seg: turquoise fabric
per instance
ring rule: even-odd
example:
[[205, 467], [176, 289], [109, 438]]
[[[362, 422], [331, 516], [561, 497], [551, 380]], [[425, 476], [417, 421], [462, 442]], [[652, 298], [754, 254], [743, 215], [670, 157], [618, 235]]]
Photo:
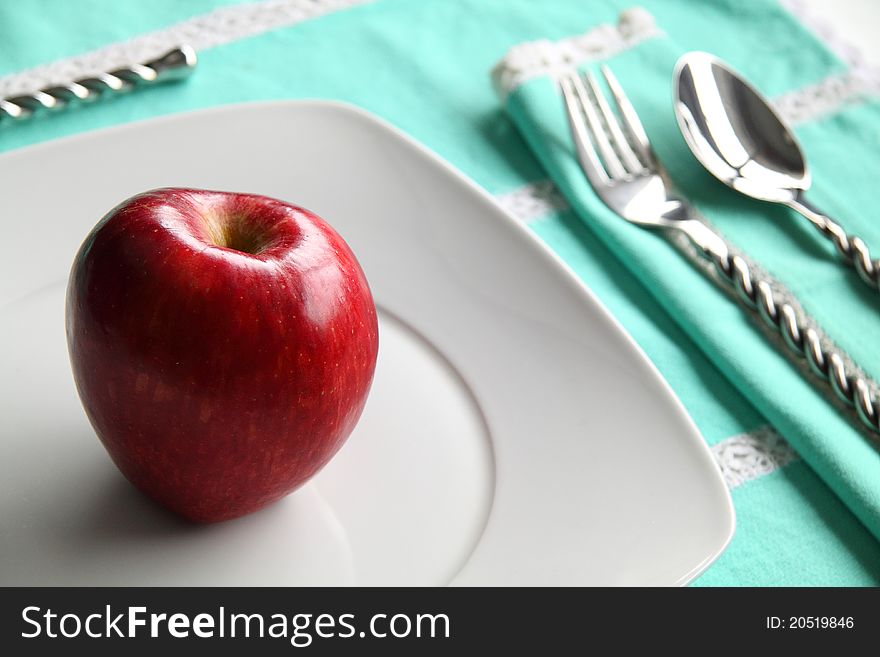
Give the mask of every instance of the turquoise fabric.
[[[614, 23], [626, 1], [532, 0], [381, 0], [200, 52], [200, 66], [189, 82], [154, 88], [84, 108], [0, 128], [0, 151], [129, 121], [227, 103], [280, 98], [330, 98], [354, 103], [388, 120], [442, 156], [490, 192], [498, 195], [551, 175], [567, 193], [575, 211], [556, 212], [531, 222], [532, 228], [580, 275], [647, 353], [684, 403], [710, 444], [772, 421], [807, 459], [733, 490], [739, 528], [729, 549], [697, 582], [708, 585], [789, 584], [868, 585], [880, 584], [880, 545], [850, 508], [875, 529], [876, 484], [854, 476], [875, 464], [876, 456], [809, 386], [754, 335], [738, 311], [655, 236], [626, 226], [600, 208], [572, 166], [569, 142], [555, 91], [547, 81], [536, 80], [512, 96], [504, 109], [489, 85], [488, 71], [510, 47], [526, 41], [568, 37], [601, 23]], [[695, 48], [713, 50], [743, 70], [767, 93], [776, 94], [808, 84], [845, 67], [771, 0], [694, 3], [686, 0], [644, 1], [668, 37], [646, 42], [612, 62], [641, 111], [662, 156], [705, 211], [733, 239], [811, 302], [810, 309], [855, 357], [869, 360], [877, 354], [850, 326], [877, 335], [877, 318], [852, 305], [862, 292], [848, 283], [817, 238], [790, 218], [725, 194], [683, 153], [669, 111], [669, 71], [678, 51]], [[231, 2], [114, 3], [109, 0], [44, 1], [4, 5], [0, 11], [0, 42], [6, 44], [0, 75], [159, 29]], [[870, 161], [870, 138], [877, 142], [877, 107], [865, 103], [798, 129], [815, 167], [816, 200], [867, 237], [868, 186], [863, 178], [846, 178], [847, 167]], [[713, 326], [745, 348], [760, 369], [737, 368], [737, 351], [706, 331], [686, 300], [697, 301], [712, 309]], [[786, 407], [769, 404], [765, 376], [781, 382]], [[669, 266], [678, 283], [660, 285], [650, 274], [656, 260]], [[842, 163], [835, 145], [852, 149], [852, 160]], [[826, 305], [839, 289], [850, 300]], [[554, 134], [555, 141], [538, 140], [538, 131]], [[803, 261], [809, 251], [829, 257]], [[848, 465], [858, 456], [864, 462], [856, 469]], [[831, 440], [823, 448], [821, 428]], [[686, 286], [686, 298], [673, 293]], [[720, 31], [737, 38], [718, 39]]]
[[801, 461], [734, 490], [733, 496], [738, 518], [737, 532], [730, 547], [708, 571], [695, 582], [697, 586], [781, 586], [878, 585], [878, 552], [875, 538], [856, 523], [839, 498], [830, 493], [813, 471]]

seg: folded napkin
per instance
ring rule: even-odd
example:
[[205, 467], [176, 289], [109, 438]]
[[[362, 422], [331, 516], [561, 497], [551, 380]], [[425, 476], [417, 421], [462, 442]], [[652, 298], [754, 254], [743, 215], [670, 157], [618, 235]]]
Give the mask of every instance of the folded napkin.
[[[583, 222], [647, 288], [709, 358], [752, 403], [879, 539], [880, 529], [880, 437], [861, 429], [855, 416], [844, 409], [785, 356], [741, 309], [660, 234], [627, 223], [609, 210], [590, 188], [577, 163], [556, 78], [562, 72], [591, 69], [599, 58], [608, 62], [637, 110], [659, 158], [686, 195], [729, 240], [791, 291], [821, 327], [872, 378], [880, 381], [880, 297], [857, 280], [854, 271], [840, 264], [832, 247], [807, 224], [787, 210], [739, 196], [708, 175], [693, 158], [679, 132], [672, 110], [672, 74], [679, 55], [695, 47], [679, 25], [676, 40], [664, 33], [662, 23], [643, 9], [622, 12], [618, 25], [594, 26], [582, 35], [557, 41], [537, 41], [514, 47], [493, 71], [493, 81], [505, 108], [551, 178]], [[798, 134], [814, 173], [814, 187], [808, 197], [875, 248], [880, 250], [880, 228], [873, 199], [880, 141], [880, 106], [865, 103], [798, 127]], [[795, 118], [829, 107], [827, 76], [829, 53], [793, 22], [780, 18], [779, 7], [764, 2], [767, 20], [775, 22], [772, 50], [757, 51], [739, 46], [734, 33], [724, 36], [724, 12], [731, 18], [746, 5], [759, 12], [762, 3], [719, 3], [719, 35], [715, 52], [750, 78], [758, 88], [775, 97], [791, 88], [786, 81], [816, 80], [816, 104], [782, 96], [780, 106]], [[853, 87], [837, 86], [838, 92], [853, 95]]]

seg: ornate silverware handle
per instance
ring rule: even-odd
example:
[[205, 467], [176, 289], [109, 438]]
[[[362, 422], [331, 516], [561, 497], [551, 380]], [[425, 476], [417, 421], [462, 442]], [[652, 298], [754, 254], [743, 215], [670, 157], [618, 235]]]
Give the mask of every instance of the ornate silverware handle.
[[724, 283], [733, 291], [738, 302], [752, 314], [758, 316], [764, 324], [779, 335], [791, 354], [806, 361], [811, 372], [822, 382], [845, 404], [854, 409], [861, 422], [873, 432], [880, 434], [880, 402], [874, 395], [867, 379], [846, 364], [852, 361], [839, 351], [823, 345], [816, 330], [803, 325], [795, 308], [776, 293], [769, 281], [756, 277], [745, 259], [732, 253], [724, 239], [707, 225], [695, 219], [667, 224], [667, 228], [673, 228], [685, 233], [697, 247], [700, 253], [711, 261]]
[[810, 204], [801, 195], [787, 204], [806, 218], [828, 239], [833, 243], [842, 259], [850, 265], [855, 268], [863, 282], [876, 290], [880, 288], [880, 260], [873, 260], [865, 242], [860, 237], [848, 235], [842, 226], [818, 210]]
[[123, 93], [138, 87], [151, 85], [167, 81], [183, 79], [191, 73], [197, 64], [196, 52], [189, 45], [182, 45], [153, 60], [141, 64], [137, 64], [89, 77], [79, 79], [66, 84], [48, 87], [28, 94], [0, 99], [0, 124], [29, 118], [40, 112], [59, 110], [74, 102], [90, 102], [109, 94]]

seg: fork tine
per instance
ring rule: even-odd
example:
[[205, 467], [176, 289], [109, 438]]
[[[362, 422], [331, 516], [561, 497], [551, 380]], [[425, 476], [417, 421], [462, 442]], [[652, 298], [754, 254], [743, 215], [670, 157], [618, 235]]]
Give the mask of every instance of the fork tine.
[[629, 173], [636, 173], [644, 168], [621, 130], [619, 119], [612, 111], [592, 72], [587, 75], [587, 82], [592, 93], [596, 100], [598, 107], [608, 131], [611, 144], [619, 154], [625, 169]]
[[574, 86], [576, 79], [576, 75], [567, 75], [560, 80], [560, 85], [562, 90], [569, 123], [579, 162], [583, 171], [593, 185], [608, 185], [610, 181], [601, 163], [590, 138], [588, 129], [585, 123], [581, 103], [575, 91]]
[[619, 111], [625, 128], [645, 165], [651, 167], [656, 160], [647, 135], [641, 122], [635, 110], [625, 94], [616, 77], [607, 66], [603, 64], [601, 70], [604, 78], [614, 98]]
[[612, 180], [624, 177], [626, 172], [617, 154], [609, 141], [604, 127], [597, 113], [593, 102], [579, 76], [575, 76], [572, 81], [575, 92], [580, 101], [589, 131], [598, 149], [608, 175]]

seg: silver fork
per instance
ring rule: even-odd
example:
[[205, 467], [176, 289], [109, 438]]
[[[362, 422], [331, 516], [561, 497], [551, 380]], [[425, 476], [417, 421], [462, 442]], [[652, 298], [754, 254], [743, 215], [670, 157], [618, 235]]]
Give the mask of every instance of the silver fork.
[[854, 409], [862, 423], [876, 433], [880, 433], [880, 403], [874, 395], [868, 379], [848, 364], [853, 362], [821, 336], [816, 329], [804, 324], [803, 314], [779, 294], [770, 281], [755, 275], [746, 259], [733, 253], [724, 238], [706, 223], [697, 212], [675, 189], [666, 171], [658, 161], [639, 118], [615, 77], [605, 65], [600, 69], [614, 101], [614, 111], [591, 72], [583, 76], [573, 73], [562, 77], [560, 84], [577, 156], [584, 174], [599, 197], [616, 214], [638, 226], [682, 232], [694, 245], [698, 253], [713, 264], [719, 278], [743, 307], [781, 337], [790, 353], [806, 361], [810, 371], [842, 401]]

